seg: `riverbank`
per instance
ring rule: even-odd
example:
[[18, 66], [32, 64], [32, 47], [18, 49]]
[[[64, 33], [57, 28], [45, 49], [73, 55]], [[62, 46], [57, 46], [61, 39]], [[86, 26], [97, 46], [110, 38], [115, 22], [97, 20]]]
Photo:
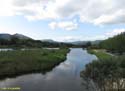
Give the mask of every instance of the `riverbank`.
[[113, 56], [101, 50], [92, 50], [94, 49], [90, 50], [87, 52], [94, 54], [98, 57], [98, 60], [96, 60], [86, 65], [85, 71], [81, 72], [84, 76], [85, 77], [89, 79], [92, 79], [93, 81], [96, 85], [99, 90], [100, 91], [123, 91], [125, 88], [125, 55], [119, 56]]
[[46, 72], [46, 74], [37, 73], [25, 74], [21, 76], [21, 75], [17, 77], [13, 78], [5, 79], [0, 81], [0, 87], [9, 87], [16, 86], [21, 87], [21, 91], [59, 91], [63, 89], [63, 91], [94, 91], [93, 88], [90, 87], [91, 90], [88, 90], [84, 84], [83, 85], [84, 81], [80, 76], [80, 73], [83, 68], [87, 64], [93, 60], [97, 58], [96, 57], [87, 53], [87, 51], [82, 49], [83, 48], [70, 48], [70, 52], [68, 53], [65, 61], [60, 63], [60, 64], [53, 68], [53, 70]]
[[36, 49], [34, 50], [24, 50], [20, 51], [22, 50], [6, 51], [1, 51], [0, 54], [0, 78], [14, 76], [23, 74], [28, 73], [40, 72], [44, 72], [48, 70], [50, 70], [57, 65], [62, 62], [66, 59], [66, 55], [69, 51], [69, 49], [50, 50], [46, 49]]
[[104, 50], [91, 49], [90, 50], [89, 48], [88, 53], [96, 55], [98, 58], [99, 59], [109, 59], [113, 57], [114, 56], [108, 53]]

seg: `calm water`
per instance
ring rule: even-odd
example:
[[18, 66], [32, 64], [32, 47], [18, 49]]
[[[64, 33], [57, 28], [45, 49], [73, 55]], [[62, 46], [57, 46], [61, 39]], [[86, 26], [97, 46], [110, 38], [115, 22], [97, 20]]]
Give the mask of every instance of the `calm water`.
[[13, 51], [13, 49], [11, 48], [0, 48], [0, 51]]
[[67, 55], [67, 60], [56, 67], [50, 72], [49, 72], [45, 74], [44, 75], [40, 73], [36, 74], [32, 74], [20, 76], [15, 78], [8, 78], [2, 81], [0, 81], [0, 88], [3, 87], [20, 87], [21, 89], [21, 91], [88, 91], [84, 89], [86, 88], [85, 87], [82, 83], [83, 81], [81, 77], [80, 79], [80, 71], [82, 71], [87, 63], [91, 62], [93, 60], [97, 58], [93, 55], [87, 53], [87, 51], [80, 48], [73, 48]]

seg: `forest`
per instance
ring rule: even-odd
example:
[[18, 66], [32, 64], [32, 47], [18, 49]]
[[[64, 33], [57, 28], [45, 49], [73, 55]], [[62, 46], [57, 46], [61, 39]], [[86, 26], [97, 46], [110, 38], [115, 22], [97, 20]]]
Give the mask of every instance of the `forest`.
[[9, 40], [0, 38], [0, 47], [3, 48], [9, 48], [7, 47], [12, 48], [35, 48], [50, 47], [72, 47], [73, 45], [72, 44], [57, 42], [48, 42], [39, 40], [29, 39], [20, 39], [17, 37], [13, 37]]
[[105, 40], [101, 42], [97, 45], [96, 45], [89, 47], [88, 52], [97, 56], [98, 59], [86, 65], [86, 66], [85, 70], [81, 72], [82, 76], [87, 78], [87, 80], [93, 80], [98, 91], [124, 91], [125, 89], [125, 53], [125, 33], [121, 33], [121, 34], [115, 36], [111, 38]]
[[121, 54], [125, 52], [125, 33], [121, 33], [121, 34], [115, 36], [106, 40], [102, 41], [99, 45], [99, 46], [101, 49], [105, 49], [110, 52], [114, 53], [118, 53]]

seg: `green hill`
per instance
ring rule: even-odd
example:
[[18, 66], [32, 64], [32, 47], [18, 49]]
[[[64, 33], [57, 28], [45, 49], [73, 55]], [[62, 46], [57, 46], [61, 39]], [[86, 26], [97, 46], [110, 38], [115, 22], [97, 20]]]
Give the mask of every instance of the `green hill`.
[[106, 49], [107, 50], [111, 52], [120, 53], [121, 54], [125, 52], [125, 33], [122, 33], [113, 37], [103, 41], [99, 44], [100, 48]]

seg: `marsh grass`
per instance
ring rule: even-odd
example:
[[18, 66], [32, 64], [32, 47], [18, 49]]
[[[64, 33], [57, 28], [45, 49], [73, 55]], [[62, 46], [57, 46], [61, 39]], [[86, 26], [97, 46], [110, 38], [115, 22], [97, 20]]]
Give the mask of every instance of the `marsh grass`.
[[50, 70], [54, 67], [60, 63], [65, 60], [67, 52], [70, 50], [66, 49], [52, 50], [42, 49], [37, 49], [33, 50], [26, 50], [22, 51], [20, 50], [8, 51], [4, 52], [6, 51], [1, 51], [0, 54], [0, 77], [2, 78], [8, 76], [20, 75], [21, 74], [33, 72], [44, 72], [48, 70]]

